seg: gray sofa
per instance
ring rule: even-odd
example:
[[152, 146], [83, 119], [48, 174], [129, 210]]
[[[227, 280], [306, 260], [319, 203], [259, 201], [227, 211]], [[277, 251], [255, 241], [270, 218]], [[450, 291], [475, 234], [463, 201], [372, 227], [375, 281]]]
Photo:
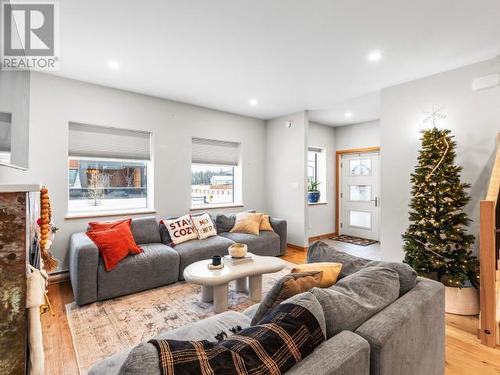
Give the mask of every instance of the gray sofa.
[[[444, 375], [444, 349], [445, 339], [444, 288], [442, 284], [428, 279], [418, 278], [408, 266], [398, 263], [374, 262], [341, 253], [321, 243], [310, 247], [307, 261], [343, 261], [346, 266], [337, 285], [327, 289], [314, 288], [310, 293], [315, 295], [323, 308], [326, 322], [327, 339], [310, 355], [295, 365], [287, 374], [342, 375]], [[248, 327], [259, 305], [255, 305], [242, 312], [228, 311], [159, 335], [157, 339], [192, 340], [214, 340], [214, 336], [222, 331], [229, 332], [231, 328], [238, 325], [244, 328]], [[143, 343], [136, 347], [116, 354], [94, 365], [88, 375], [139, 375], [146, 369], [149, 374], [159, 373], [157, 351], [145, 348], [149, 344]], [[377, 271], [388, 276], [374, 281], [369, 276]], [[133, 349], [133, 357], [128, 357]]]
[[132, 231], [135, 241], [144, 249], [143, 253], [129, 256], [123, 260], [111, 271], [106, 271], [98, 250], [92, 240], [84, 233], [75, 233], [71, 236], [69, 252], [69, 264], [70, 278], [75, 300], [78, 305], [82, 305], [166, 285], [183, 279], [183, 271], [188, 265], [197, 261], [210, 258], [215, 255], [225, 255], [229, 245], [238, 242], [247, 244], [250, 252], [259, 255], [279, 256], [284, 254], [286, 247], [287, 226], [286, 221], [273, 218], [270, 221], [275, 232], [261, 232], [258, 236], [247, 234], [228, 232], [234, 224], [235, 216], [231, 214], [217, 214], [212, 216], [217, 228], [218, 235], [202, 240], [193, 240], [173, 246], [164, 224], [159, 224], [154, 217], [132, 219]]

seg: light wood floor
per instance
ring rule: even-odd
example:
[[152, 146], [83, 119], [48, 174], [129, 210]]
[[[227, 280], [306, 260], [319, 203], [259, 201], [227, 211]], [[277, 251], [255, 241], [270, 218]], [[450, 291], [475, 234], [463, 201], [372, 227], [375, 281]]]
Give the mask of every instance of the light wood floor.
[[[446, 375], [469, 375], [476, 374], [481, 375], [500, 374], [500, 351], [481, 345], [476, 335], [478, 321], [477, 317], [464, 317], [447, 314], [446, 319]], [[49, 285], [49, 294], [55, 314], [54, 318], [47, 313], [42, 316], [42, 325], [44, 337], [45, 363], [45, 375], [71, 375], [78, 374], [77, 366], [71, 337], [65, 312], [65, 305], [73, 301], [73, 296], [69, 282]], [[294, 263], [303, 263], [305, 259], [305, 251], [288, 248], [283, 258]], [[364, 251], [355, 245], [342, 244], [344, 250], [358, 253]]]

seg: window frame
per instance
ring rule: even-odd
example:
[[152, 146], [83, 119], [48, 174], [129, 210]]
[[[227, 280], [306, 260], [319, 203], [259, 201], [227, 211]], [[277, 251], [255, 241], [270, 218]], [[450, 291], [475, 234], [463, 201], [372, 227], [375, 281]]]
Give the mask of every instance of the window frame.
[[[67, 219], [90, 218], [95, 217], [114, 216], [150, 213], [156, 213], [154, 206], [154, 193], [153, 186], [154, 182], [153, 173], [154, 172], [153, 159], [148, 160], [130, 159], [107, 158], [105, 157], [97, 158], [99, 157], [68, 156], [67, 161], [66, 181], [67, 185], [67, 205], [65, 218]], [[147, 184], [146, 189], [146, 207], [127, 207], [116, 209], [105, 207], [101, 209], [75, 211], [70, 209], [70, 186], [69, 182], [70, 164], [70, 160], [87, 160], [99, 162], [114, 162], [135, 163], [140, 162], [145, 164], [147, 172], [146, 177]]]
[[[191, 181], [190, 185], [191, 189], [190, 202], [190, 210], [193, 211], [214, 208], [241, 207], [243, 207], [241, 189], [242, 183], [241, 162], [236, 165], [214, 164], [207, 163], [191, 162], [190, 166], [191, 174]], [[199, 205], [193, 205], [192, 196], [192, 189], [193, 185], [192, 180], [193, 166], [202, 166], [218, 168], [220, 167], [225, 168], [233, 168], [232, 198], [232, 202], [212, 203], [205, 204]]]
[[[314, 182], [320, 182], [319, 189], [320, 193], [320, 199], [317, 203], [312, 203], [308, 202], [308, 205], [314, 206], [315, 205], [323, 205], [328, 204], [327, 198], [328, 172], [328, 163], [326, 159], [326, 148], [322, 147], [314, 146], [310, 145], [307, 149], [308, 154], [307, 157], [307, 166], [309, 169], [310, 163], [309, 152], [314, 154]], [[311, 180], [311, 179], [308, 172], [307, 179], [307, 185]]]

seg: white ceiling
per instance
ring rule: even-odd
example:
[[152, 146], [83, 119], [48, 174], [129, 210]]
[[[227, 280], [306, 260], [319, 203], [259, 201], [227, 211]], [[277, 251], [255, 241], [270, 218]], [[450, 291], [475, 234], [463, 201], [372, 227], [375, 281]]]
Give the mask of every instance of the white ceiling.
[[[365, 122], [378, 119], [380, 118], [380, 92], [376, 91], [368, 94], [351, 99], [344, 100], [330, 105], [328, 109], [320, 110], [313, 110], [309, 112], [309, 120], [315, 122], [327, 125], [336, 126], [341, 126]], [[349, 117], [345, 117], [348, 112], [351, 116]]]
[[[353, 111], [353, 123], [372, 116], [375, 94], [368, 95], [384, 87], [500, 55], [500, 0], [423, 0], [413, 1], [391, 0], [192, 0], [188, 1], [156, 0], [143, 1], [131, 0], [60, 0], [61, 70], [55, 74], [85, 81], [265, 119], [305, 109], [320, 110], [318, 121], [329, 124], [341, 123], [344, 111]], [[375, 48], [383, 53], [382, 61], [369, 63], [365, 57]], [[107, 65], [110, 59], [117, 61], [121, 68], [113, 72]], [[346, 100], [367, 95], [368, 100], [358, 99], [359, 107]], [[258, 105], [250, 106], [249, 99], [258, 99]]]

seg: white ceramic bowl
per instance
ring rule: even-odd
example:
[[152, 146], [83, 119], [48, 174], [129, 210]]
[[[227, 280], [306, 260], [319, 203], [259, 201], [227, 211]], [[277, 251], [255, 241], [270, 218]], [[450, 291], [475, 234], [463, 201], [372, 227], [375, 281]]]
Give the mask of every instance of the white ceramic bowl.
[[239, 243], [235, 243], [228, 248], [229, 255], [234, 258], [241, 258], [246, 256], [248, 249], [246, 244]]

